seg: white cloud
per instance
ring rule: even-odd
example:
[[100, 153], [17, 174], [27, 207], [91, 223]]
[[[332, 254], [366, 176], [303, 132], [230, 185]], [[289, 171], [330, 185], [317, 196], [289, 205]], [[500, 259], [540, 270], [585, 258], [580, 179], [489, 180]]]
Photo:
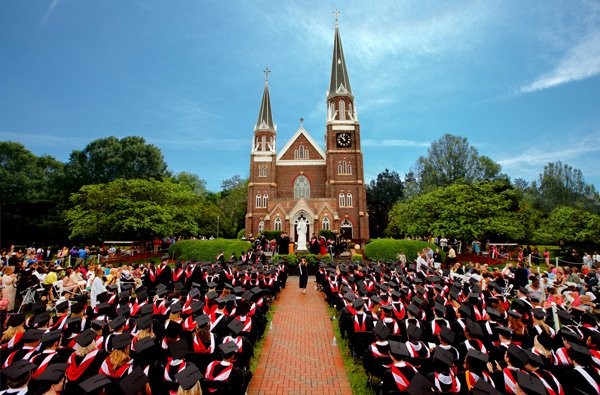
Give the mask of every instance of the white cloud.
[[571, 82], [576, 81], [583, 80], [600, 74], [600, 31], [594, 31], [585, 36], [581, 41], [569, 49], [558, 62], [553, 70], [538, 77], [532, 82], [518, 89], [520, 93], [528, 93], [543, 90]]
[[59, 0], [52, 0], [52, 1], [49, 6], [48, 9], [42, 19], [40, 26], [40, 28], [43, 28], [46, 24], [50, 18], [53, 12], [59, 3]]
[[429, 147], [430, 143], [431, 142], [409, 140], [401, 139], [388, 139], [380, 140], [366, 139], [362, 141], [362, 145], [368, 147]]

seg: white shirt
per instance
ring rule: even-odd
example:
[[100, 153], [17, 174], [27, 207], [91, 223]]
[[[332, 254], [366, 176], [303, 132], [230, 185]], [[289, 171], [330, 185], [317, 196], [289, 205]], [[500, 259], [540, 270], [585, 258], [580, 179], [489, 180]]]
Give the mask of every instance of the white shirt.
[[91, 305], [94, 309], [97, 303], [96, 298], [96, 296], [99, 294], [106, 291], [106, 289], [103, 283], [102, 278], [98, 277], [95, 277], [92, 282], [91, 291], [90, 290], [91, 296]]

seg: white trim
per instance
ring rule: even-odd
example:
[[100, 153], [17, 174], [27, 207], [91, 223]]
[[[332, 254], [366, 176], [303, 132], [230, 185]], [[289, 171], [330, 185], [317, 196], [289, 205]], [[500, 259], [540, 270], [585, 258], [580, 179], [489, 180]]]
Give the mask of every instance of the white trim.
[[271, 162], [272, 160], [272, 158], [269, 154], [269, 157], [263, 156], [254, 156], [253, 162]]
[[314, 166], [318, 165], [321, 166], [326, 165], [326, 161], [324, 160], [280, 160], [276, 162], [276, 166]]
[[351, 131], [355, 130], [354, 121], [348, 121], [348, 123], [352, 123], [352, 125], [342, 125], [336, 124], [332, 125], [332, 130], [340, 130]]
[[323, 162], [325, 157], [326, 159], [326, 154], [319, 145], [309, 133], [301, 126], [295, 133], [288, 141], [281, 151], [277, 156], [277, 160], [280, 160], [286, 152], [290, 149], [292, 145], [297, 139], [300, 135], [304, 135], [310, 145], [312, 145], [323, 160]]

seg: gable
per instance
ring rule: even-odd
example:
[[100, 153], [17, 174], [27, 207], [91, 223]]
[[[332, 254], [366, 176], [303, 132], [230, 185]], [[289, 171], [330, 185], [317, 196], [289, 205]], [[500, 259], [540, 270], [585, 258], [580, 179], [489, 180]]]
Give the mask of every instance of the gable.
[[318, 144], [303, 127], [300, 127], [279, 153], [277, 157], [277, 161], [306, 161], [318, 163], [323, 163], [325, 160], [325, 153]]

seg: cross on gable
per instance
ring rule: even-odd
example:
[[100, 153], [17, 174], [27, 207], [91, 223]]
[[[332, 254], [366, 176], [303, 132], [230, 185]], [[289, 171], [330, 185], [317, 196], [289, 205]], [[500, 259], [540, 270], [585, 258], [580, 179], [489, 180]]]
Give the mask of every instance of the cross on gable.
[[272, 72], [268, 69], [268, 65], [265, 70], [263, 72], [265, 73], [266, 77], [266, 81], [268, 81], [269, 73]]

